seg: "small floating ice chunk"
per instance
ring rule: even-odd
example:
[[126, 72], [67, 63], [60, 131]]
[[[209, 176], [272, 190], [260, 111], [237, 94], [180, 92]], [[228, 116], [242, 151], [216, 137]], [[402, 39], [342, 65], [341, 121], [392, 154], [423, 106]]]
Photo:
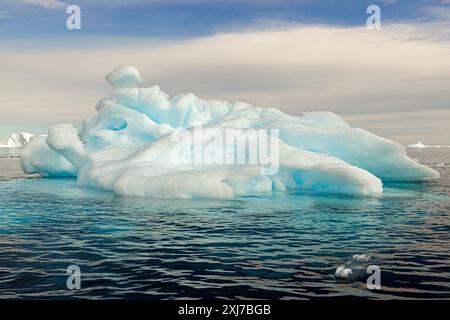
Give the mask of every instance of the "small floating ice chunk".
[[351, 256], [346, 263], [336, 269], [335, 276], [339, 278], [348, 278], [350, 277], [354, 279], [360, 278], [366, 275], [366, 269], [368, 265], [372, 258], [369, 254], [356, 254]]
[[356, 254], [354, 255], [353, 255], [352, 259], [354, 260], [352, 261], [359, 262], [368, 262], [371, 258], [371, 256], [366, 254]]
[[347, 268], [346, 266], [341, 266], [339, 267], [338, 267], [335, 273], [335, 276], [339, 278], [343, 278], [345, 279], [352, 275], [352, 273], [353, 273], [351, 268]]

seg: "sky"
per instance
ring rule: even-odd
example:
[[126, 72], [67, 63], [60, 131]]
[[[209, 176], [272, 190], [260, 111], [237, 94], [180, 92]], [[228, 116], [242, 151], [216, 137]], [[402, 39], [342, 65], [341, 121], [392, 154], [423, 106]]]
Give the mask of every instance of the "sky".
[[[202, 98], [249, 102], [259, 106], [276, 107], [290, 114], [299, 115], [306, 111], [329, 110], [341, 116], [353, 126], [362, 128], [404, 144], [420, 141], [432, 145], [450, 145], [450, 0], [332, 0], [328, 1], [306, 0], [138, 0], [118, 1], [0, 0], [0, 141], [5, 141], [11, 132], [26, 131], [44, 135], [51, 124], [70, 121], [79, 124], [84, 119], [95, 114], [94, 106], [101, 97], [107, 95], [110, 89], [104, 80], [104, 75], [119, 65], [135, 65], [141, 72], [146, 86], [157, 84], [168, 94], [192, 92]], [[68, 30], [66, 26], [68, 4], [77, 4], [81, 9], [81, 30]], [[381, 10], [381, 30], [369, 30], [366, 26], [367, 6], [377, 4]]]

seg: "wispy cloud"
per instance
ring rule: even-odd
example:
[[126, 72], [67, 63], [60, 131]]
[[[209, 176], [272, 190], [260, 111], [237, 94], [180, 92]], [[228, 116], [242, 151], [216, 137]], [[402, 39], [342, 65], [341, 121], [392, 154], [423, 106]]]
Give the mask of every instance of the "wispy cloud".
[[399, 1], [400, 0], [382, 0], [385, 6], [386, 5], [392, 5]]
[[59, 9], [67, 7], [67, 3], [64, 2], [59, 0], [15, 0], [15, 2], [26, 4], [39, 6], [50, 9]]
[[[375, 132], [407, 144], [420, 140], [426, 125], [429, 144], [449, 144], [448, 135], [442, 134], [443, 125], [447, 122], [450, 106], [450, 77], [450, 48], [448, 38], [430, 36], [439, 33], [440, 26], [410, 25], [383, 26], [382, 31], [369, 31], [364, 27], [298, 26], [284, 30], [220, 34], [209, 37], [155, 44], [142, 39], [128, 40], [124, 46], [117, 37], [108, 47], [14, 50], [10, 47], [0, 52], [0, 87], [2, 91], [0, 98], [0, 128], [13, 123], [18, 126], [25, 121], [46, 124], [61, 121], [79, 121], [93, 113], [96, 101], [109, 90], [102, 76], [119, 64], [135, 64], [142, 72], [146, 85], [159, 84], [167, 93], [193, 92], [202, 98], [215, 99], [244, 100], [262, 106], [278, 107], [289, 113], [300, 114], [304, 111], [330, 110], [350, 119], [354, 125], [373, 128]], [[395, 127], [413, 112], [430, 120], [425, 123], [418, 117], [411, 120], [406, 132]], [[379, 114], [392, 115], [391, 121], [382, 123], [377, 121]]]
[[[450, 8], [448, 7], [429, 6], [429, 7], [424, 8], [425, 13], [429, 16], [433, 18], [436, 18], [442, 21], [446, 21], [449, 25], [450, 23]], [[450, 0], [449, 0], [449, 4], [450, 2]]]
[[0, 11], [0, 19], [9, 18], [13, 17], [12, 16], [10, 12], [4, 11]]

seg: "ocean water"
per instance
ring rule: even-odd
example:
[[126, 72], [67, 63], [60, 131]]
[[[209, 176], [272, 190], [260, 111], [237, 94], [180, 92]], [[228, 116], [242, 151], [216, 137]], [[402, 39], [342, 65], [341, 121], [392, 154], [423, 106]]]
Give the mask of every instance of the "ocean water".
[[[380, 299], [427, 298], [450, 298], [450, 147], [441, 149], [407, 150], [413, 157], [441, 172], [440, 181], [421, 183], [401, 183], [385, 185], [385, 193], [382, 197], [371, 198], [295, 193], [229, 200], [166, 200], [146, 198], [124, 198], [96, 190], [77, 188], [73, 179], [44, 179], [23, 174], [16, 150], [0, 149], [0, 298], [52, 299], [95, 298], [165, 299], [234, 298], [292, 299], [336, 297]], [[356, 254], [364, 254], [372, 256], [368, 263], [380, 267], [380, 290], [369, 290], [366, 285], [367, 273], [363, 272], [347, 279], [335, 278], [335, 270]], [[78, 265], [81, 271], [81, 289], [69, 290], [66, 284], [68, 277], [66, 270], [69, 265]]]

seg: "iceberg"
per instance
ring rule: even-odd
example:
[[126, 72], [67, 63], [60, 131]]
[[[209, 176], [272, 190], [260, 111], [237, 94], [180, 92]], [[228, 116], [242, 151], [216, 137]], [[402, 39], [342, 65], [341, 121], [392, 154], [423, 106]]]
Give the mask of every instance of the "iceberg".
[[449, 148], [450, 146], [444, 146], [436, 145], [432, 146], [423, 144], [421, 141], [418, 142], [414, 144], [410, 144], [406, 146], [409, 148], [416, 148], [420, 149], [433, 148]]
[[425, 145], [420, 141], [414, 144], [410, 144], [409, 143], [408, 148], [429, 148], [430, 146]]
[[[172, 96], [165, 93], [156, 85], [147, 88], [141, 87], [142, 77], [134, 66], [121, 66], [106, 75], [105, 79], [112, 87], [111, 95], [101, 98], [95, 107], [97, 114], [83, 122], [80, 131], [71, 123], [56, 124], [50, 128], [47, 136], [35, 137], [22, 150], [21, 159], [23, 170], [28, 173], [39, 173], [46, 177], [76, 177], [78, 186], [108, 190], [122, 196], [144, 196], [168, 198], [221, 198], [225, 199], [297, 189], [305, 192], [362, 195], [378, 195], [382, 193], [382, 181], [415, 181], [439, 178], [437, 172], [409, 158], [403, 146], [358, 128], [352, 128], [338, 116], [330, 112], [306, 112], [301, 116], [288, 115], [275, 108], [264, 108], [241, 102], [205, 101], [191, 93]], [[270, 141], [266, 145], [260, 141]]]
[[30, 140], [33, 136], [33, 134], [26, 132], [22, 132], [18, 133], [13, 133], [8, 139], [7, 143], [4, 145], [0, 145], [0, 147], [7, 148], [20, 148], [28, 144]]

